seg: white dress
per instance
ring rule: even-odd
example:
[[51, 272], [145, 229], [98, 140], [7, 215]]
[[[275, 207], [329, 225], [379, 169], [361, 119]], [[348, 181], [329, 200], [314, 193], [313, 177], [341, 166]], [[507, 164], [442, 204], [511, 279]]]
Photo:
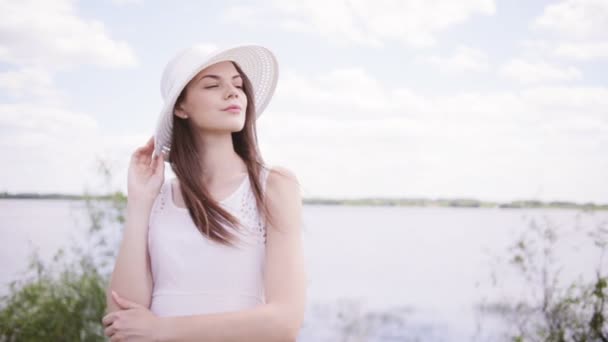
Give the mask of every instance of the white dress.
[[[156, 199], [150, 216], [148, 238], [148, 245], [154, 286], [150, 310], [159, 316], [173, 316], [238, 311], [265, 303], [263, 278], [266, 236], [266, 227], [258, 211], [248, 175], [246, 176], [236, 191], [219, 203], [240, 221], [241, 225], [238, 236], [241, 241], [236, 248], [222, 245], [205, 237], [194, 224], [186, 208], [177, 207], [174, 203], [171, 184], [175, 180], [167, 180]], [[269, 169], [263, 168], [261, 172], [261, 189], [265, 190]]]

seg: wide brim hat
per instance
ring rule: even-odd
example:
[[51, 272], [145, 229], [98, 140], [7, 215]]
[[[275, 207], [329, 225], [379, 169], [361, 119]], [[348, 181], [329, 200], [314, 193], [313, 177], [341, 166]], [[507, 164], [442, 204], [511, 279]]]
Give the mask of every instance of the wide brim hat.
[[176, 101], [182, 91], [190, 81], [194, 77], [202, 70], [209, 66], [222, 61], [231, 61], [236, 63], [251, 82], [255, 108], [256, 120], [260, 116], [269, 103], [275, 91], [278, 78], [278, 64], [275, 55], [267, 48], [257, 45], [244, 45], [223, 49], [211, 49], [196, 45], [181, 51], [170, 60], [164, 69], [161, 80], [161, 94], [163, 101], [162, 109], [159, 115], [156, 130], [154, 135], [155, 143], [154, 155], [160, 155], [163, 151], [165, 155], [165, 161], [168, 161], [169, 152], [171, 148], [174, 109]]

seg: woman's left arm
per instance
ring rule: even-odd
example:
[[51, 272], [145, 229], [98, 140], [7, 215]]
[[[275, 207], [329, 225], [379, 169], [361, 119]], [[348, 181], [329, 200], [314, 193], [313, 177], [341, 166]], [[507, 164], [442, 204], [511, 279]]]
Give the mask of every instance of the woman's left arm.
[[[302, 214], [302, 200], [296, 176], [287, 169], [275, 167], [269, 174], [266, 187], [266, 195], [274, 226], [267, 225], [266, 257], [264, 272], [266, 303], [251, 309], [233, 312], [176, 317], [161, 318], [159, 332], [161, 341], [264, 341], [295, 341], [301, 328], [305, 316], [307, 278], [303, 253], [301, 230]], [[281, 174], [276, 173], [276, 168]]]

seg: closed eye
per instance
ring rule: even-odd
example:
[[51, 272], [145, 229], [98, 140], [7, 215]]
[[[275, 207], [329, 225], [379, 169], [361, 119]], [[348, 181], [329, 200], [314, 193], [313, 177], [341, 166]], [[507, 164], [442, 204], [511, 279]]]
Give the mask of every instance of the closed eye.
[[[208, 86], [204, 88], [206, 89], [215, 88], [219, 86], [215, 85], [211, 85], [213, 86]], [[245, 88], [242, 86], [236, 86], [236, 88], [243, 89]]]

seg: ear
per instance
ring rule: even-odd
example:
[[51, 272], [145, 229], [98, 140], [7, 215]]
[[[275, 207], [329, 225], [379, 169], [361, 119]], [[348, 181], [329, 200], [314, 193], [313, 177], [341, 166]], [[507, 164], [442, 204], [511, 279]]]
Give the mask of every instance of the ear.
[[174, 112], [173, 110], [174, 115], [175, 115], [182, 119], [187, 119], [188, 117], [187, 107], [185, 104], [187, 94], [187, 90], [189, 86], [190, 85], [186, 85], [177, 98], [174, 107]]
[[182, 105], [183, 104], [180, 104], [176, 106], [174, 110], [174, 115], [175, 115], [183, 119], [189, 118], [188, 117], [188, 116]]

